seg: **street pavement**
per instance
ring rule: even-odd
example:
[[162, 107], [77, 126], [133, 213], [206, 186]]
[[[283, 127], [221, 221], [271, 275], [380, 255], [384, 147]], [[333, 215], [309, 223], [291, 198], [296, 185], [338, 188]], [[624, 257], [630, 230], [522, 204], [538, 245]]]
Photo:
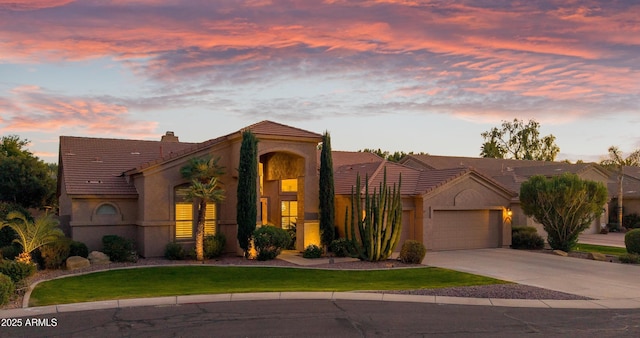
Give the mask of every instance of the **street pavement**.
[[259, 301], [232, 301], [160, 306], [128, 307], [23, 317], [21, 326], [0, 327], [0, 337], [49, 337], [53, 336], [74, 337], [319, 337], [414, 337], [436, 336], [457, 337], [518, 337], [522, 336], [563, 337], [640, 337], [640, 309], [563, 309], [504, 307], [494, 307], [407, 302], [362, 301], [350, 300], [263, 300]]

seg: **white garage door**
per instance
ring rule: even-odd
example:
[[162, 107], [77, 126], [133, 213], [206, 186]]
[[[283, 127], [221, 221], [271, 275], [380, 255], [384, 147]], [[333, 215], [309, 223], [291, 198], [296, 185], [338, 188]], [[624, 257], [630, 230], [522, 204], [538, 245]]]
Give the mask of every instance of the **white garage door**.
[[434, 218], [432, 235], [433, 250], [453, 250], [462, 249], [495, 248], [501, 246], [501, 233], [502, 213], [497, 210], [470, 210], [458, 211], [448, 210], [444, 211], [435, 211], [433, 215]]

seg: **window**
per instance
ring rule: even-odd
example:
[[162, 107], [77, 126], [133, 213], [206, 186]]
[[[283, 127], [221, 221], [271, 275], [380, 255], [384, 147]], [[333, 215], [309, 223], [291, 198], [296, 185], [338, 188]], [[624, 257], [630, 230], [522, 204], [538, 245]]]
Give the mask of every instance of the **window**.
[[298, 180], [296, 179], [285, 179], [281, 180], [281, 191], [284, 192], [297, 192], [298, 190]]
[[99, 206], [96, 211], [96, 215], [117, 215], [117, 209], [111, 204], [103, 204]]
[[[197, 202], [187, 201], [186, 197], [190, 187], [186, 185], [175, 188], [175, 217], [176, 223], [175, 238], [179, 240], [185, 240], [194, 239], [195, 235], [195, 229], [197, 221]], [[205, 235], [212, 235], [216, 233], [217, 223], [217, 208], [215, 204], [209, 203], [208, 202], [205, 213]]]
[[296, 223], [297, 219], [297, 201], [281, 201], [281, 227], [284, 229], [289, 229], [292, 225]]

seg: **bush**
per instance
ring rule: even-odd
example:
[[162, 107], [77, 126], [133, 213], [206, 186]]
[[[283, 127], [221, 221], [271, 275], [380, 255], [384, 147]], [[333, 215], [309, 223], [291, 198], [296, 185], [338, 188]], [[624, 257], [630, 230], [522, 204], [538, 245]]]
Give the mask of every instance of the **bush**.
[[186, 254], [184, 249], [183, 246], [177, 243], [173, 242], [166, 244], [164, 256], [166, 259], [173, 260], [181, 260], [185, 258]]
[[0, 248], [0, 259], [5, 258], [3, 259], [13, 260], [21, 253], [22, 249], [18, 246], [15, 244], [6, 246]]
[[640, 262], [640, 255], [627, 253], [628, 254], [620, 255], [619, 258], [620, 262], [628, 264], [639, 264]]
[[303, 254], [303, 258], [319, 258], [322, 256], [323, 250], [319, 246], [312, 244], [308, 246], [304, 250]]
[[538, 250], [544, 248], [544, 239], [537, 233], [537, 229], [535, 227], [525, 226], [512, 226], [512, 242], [511, 247], [514, 249], [533, 249]]
[[640, 228], [640, 217], [637, 213], [634, 213], [626, 215], [623, 218], [623, 226], [628, 229]]
[[209, 235], [205, 237], [204, 242], [204, 256], [208, 259], [218, 257], [223, 253], [225, 247], [226, 241], [226, 237], [221, 233], [217, 233], [214, 235]]
[[399, 257], [401, 262], [411, 264], [421, 264], [426, 254], [426, 250], [425, 246], [421, 243], [417, 241], [413, 240], [406, 240], [403, 244], [400, 253]]
[[70, 246], [71, 240], [67, 238], [63, 237], [53, 242], [45, 245], [39, 248], [40, 255], [44, 262], [44, 267], [48, 269], [56, 269], [60, 268], [65, 261], [70, 255]]
[[344, 238], [340, 238], [332, 241], [329, 246], [329, 250], [337, 257], [353, 257], [356, 252], [356, 248], [353, 241]]
[[278, 256], [283, 248], [287, 248], [291, 239], [286, 230], [272, 226], [263, 226], [253, 231], [254, 246], [257, 252], [257, 259], [263, 261], [273, 259]]
[[290, 237], [290, 242], [288, 246], [287, 245], [287, 249], [291, 250], [295, 250], [296, 245], [297, 227], [296, 223], [294, 223], [286, 230]]
[[137, 261], [137, 255], [134, 248], [133, 241], [120, 236], [114, 235], [107, 235], [102, 238], [103, 248], [103, 252], [110, 257], [111, 262], [133, 262]]
[[627, 252], [633, 254], [640, 254], [640, 229], [633, 229], [625, 234], [625, 244]]
[[88, 258], [89, 252], [88, 247], [83, 242], [75, 241], [71, 241], [70, 244], [70, 249], [69, 256], [79, 256], [84, 258]]
[[13, 294], [15, 290], [15, 285], [11, 278], [5, 275], [0, 273], [0, 305], [3, 305], [7, 303]]
[[36, 270], [36, 266], [34, 264], [30, 264], [13, 261], [7, 260], [2, 260], [0, 263], [0, 273], [10, 277], [12, 281], [16, 284], [20, 282], [26, 278], [34, 274]]

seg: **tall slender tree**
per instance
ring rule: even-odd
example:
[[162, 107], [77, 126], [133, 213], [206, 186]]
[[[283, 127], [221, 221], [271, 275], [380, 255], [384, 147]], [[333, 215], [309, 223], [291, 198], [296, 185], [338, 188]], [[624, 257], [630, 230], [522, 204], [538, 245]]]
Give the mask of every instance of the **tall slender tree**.
[[218, 203], [223, 201], [225, 197], [225, 192], [220, 186], [218, 179], [224, 172], [223, 168], [218, 164], [219, 158], [214, 158], [207, 156], [200, 158], [194, 158], [190, 160], [188, 164], [182, 167], [180, 171], [183, 177], [191, 180], [191, 184], [187, 196], [188, 201], [198, 201], [198, 211], [196, 231], [196, 258], [199, 262], [204, 260], [204, 233], [206, 209], [209, 203]]
[[319, 200], [321, 241], [324, 246], [328, 246], [335, 237], [335, 196], [332, 155], [329, 132], [325, 131], [323, 135], [322, 146], [320, 161], [319, 184]]
[[238, 171], [237, 204], [237, 221], [238, 227], [237, 238], [246, 258], [248, 258], [249, 246], [251, 236], [256, 227], [257, 213], [257, 187], [258, 169], [257, 146], [258, 140], [251, 131], [247, 130], [242, 133], [242, 142], [240, 150], [240, 157]]
[[617, 204], [617, 211], [618, 226], [622, 228], [623, 222], [623, 189], [624, 167], [627, 166], [640, 166], [640, 149], [633, 152], [626, 157], [624, 157], [621, 151], [615, 145], [608, 148], [609, 158], [600, 162], [602, 165], [610, 168], [614, 168], [617, 172], [618, 193]]

